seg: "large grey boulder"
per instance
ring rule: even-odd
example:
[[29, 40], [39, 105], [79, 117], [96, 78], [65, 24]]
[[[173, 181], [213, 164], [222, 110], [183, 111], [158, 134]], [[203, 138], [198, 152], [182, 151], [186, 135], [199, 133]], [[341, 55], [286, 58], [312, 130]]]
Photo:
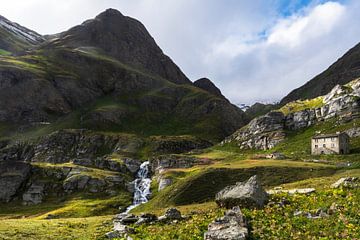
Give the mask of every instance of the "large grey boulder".
[[11, 201], [22, 188], [26, 183], [30, 175], [31, 165], [26, 163], [20, 162], [4, 162], [0, 164], [0, 202], [7, 202]]
[[209, 224], [207, 233], [206, 231], [203, 238], [206, 240], [243, 240], [247, 239], [248, 235], [248, 230], [246, 220], [239, 207], [235, 207], [231, 210], [228, 210], [222, 218], [217, 219], [213, 222]]
[[253, 175], [248, 181], [244, 182], [239, 182], [232, 186], [229, 186], [220, 191], [216, 196], [216, 202], [220, 207], [231, 208], [237, 206], [248, 208], [262, 208], [268, 200], [268, 194], [264, 191], [259, 182], [256, 175]]

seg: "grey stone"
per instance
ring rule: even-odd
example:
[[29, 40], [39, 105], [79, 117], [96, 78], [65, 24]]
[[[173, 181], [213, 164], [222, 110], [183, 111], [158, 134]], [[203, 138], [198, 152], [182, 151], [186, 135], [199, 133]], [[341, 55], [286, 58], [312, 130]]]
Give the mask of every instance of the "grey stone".
[[360, 182], [358, 178], [356, 177], [342, 177], [344, 178], [340, 178], [337, 182], [334, 183], [329, 187], [334, 188], [338, 188], [342, 187], [351, 188], [355, 188], [360, 186]]
[[174, 208], [170, 208], [168, 209], [167, 209], [164, 216], [169, 220], [178, 220], [182, 219], [181, 213], [178, 209]]
[[244, 182], [239, 182], [235, 185], [226, 187], [217, 194], [215, 200], [217, 204], [221, 207], [230, 208], [237, 206], [248, 208], [262, 208], [268, 200], [268, 195], [263, 189], [257, 179], [256, 175], [253, 175], [248, 181]]
[[213, 222], [208, 225], [208, 231], [204, 235], [204, 240], [243, 240], [247, 239], [249, 234], [246, 221], [244, 216], [241, 212], [239, 207], [235, 207], [231, 210], [228, 210], [222, 218], [217, 219]]

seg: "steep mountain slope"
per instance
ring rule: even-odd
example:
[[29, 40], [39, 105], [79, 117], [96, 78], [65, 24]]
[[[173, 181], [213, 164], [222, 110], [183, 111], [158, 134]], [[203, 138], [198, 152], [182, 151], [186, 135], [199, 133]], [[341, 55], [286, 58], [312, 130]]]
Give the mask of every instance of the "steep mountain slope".
[[338, 84], [342, 85], [347, 83], [356, 78], [360, 77], [360, 43], [351, 49], [342, 57], [338, 60], [325, 71], [314, 78], [308, 82], [304, 85], [294, 90], [281, 100], [280, 104], [283, 105], [292, 101], [303, 99], [310, 99], [319, 96], [327, 94], [334, 86]]
[[244, 113], [225, 99], [193, 85], [173, 62], [163, 53], [141, 23], [123, 15], [118, 11], [111, 9], [102, 13], [95, 18], [60, 34], [58, 38], [53, 38], [20, 56], [0, 56], [0, 121], [11, 134], [8, 124], [15, 125], [15, 129], [20, 125], [46, 125], [46, 129], [59, 130], [65, 125], [69, 128], [85, 128], [98, 130], [135, 133], [145, 135], [168, 135], [189, 134], [200, 135], [211, 140], [218, 140], [230, 134], [245, 123]]
[[82, 24], [60, 34], [60, 37], [51, 42], [48, 47], [52, 48], [60, 46], [65, 46], [74, 49], [81, 47], [91, 47], [100, 49], [106, 54], [124, 63], [160, 76], [175, 83], [186, 84], [190, 84], [190, 81], [172, 61], [169, 57], [165, 55], [157, 45], [144, 26], [138, 21], [132, 18], [124, 16], [118, 11], [113, 9], [109, 9], [100, 14], [94, 19], [86, 21]]
[[0, 16], [0, 56], [2, 51], [4, 54], [6, 50], [9, 54], [13, 52], [14, 53], [25, 50], [34, 46], [44, 41], [44, 39], [41, 35], [18, 24], [10, 21], [4, 17]]

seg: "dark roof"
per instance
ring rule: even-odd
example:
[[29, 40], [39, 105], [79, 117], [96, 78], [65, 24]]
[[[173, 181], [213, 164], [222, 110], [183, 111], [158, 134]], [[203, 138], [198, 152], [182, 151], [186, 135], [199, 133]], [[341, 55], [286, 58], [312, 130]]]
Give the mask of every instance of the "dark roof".
[[312, 139], [328, 138], [334, 137], [338, 137], [343, 134], [347, 135], [347, 134], [343, 132], [341, 133], [325, 134], [318, 135], [313, 137]]

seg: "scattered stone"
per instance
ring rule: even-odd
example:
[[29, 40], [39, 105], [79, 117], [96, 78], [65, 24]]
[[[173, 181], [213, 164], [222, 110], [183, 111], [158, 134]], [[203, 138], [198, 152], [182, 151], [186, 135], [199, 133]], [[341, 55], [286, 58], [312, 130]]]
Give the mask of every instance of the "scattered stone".
[[270, 195], [282, 193], [287, 193], [292, 195], [295, 194], [309, 194], [314, 192], [317, 190], [314, 188], [304, 188], [302, 189], [292, 189], [288, 190], [278, 189], [269, 190], [266, 192]]
[[217, 219], [213, 222], [209, 224], [208, 230], [204, 235], [204, 240], [243, 240], [247, 239], [248, 235], [248, 230], [246, 220], [239, 207], [234, 207], [232, 210], [228, 210], [222, 218]]
[[293, 216], [297, 217], [299, 216], [303, 216], [309, 219], [312, 219], [325, 218], [329, 216], [323, 209], [320, 208], [314, 211], [313, 212], [315, 213], [305, 212], [300, 210], [300, 211], [298, 210], [294, 212]]
[[157, 216], [153, 214], [147, 213], [145, 214], [141, 214], [138, 221], [134, 224], [139, 225], [140, 225], [149, 223], [157, 221]]
[[117, 222], [122, 224], [123, 225], [129, 225], [135, 223], [139, 220], [139, 217], [135, 216], [134, 214], [122, 213], [117, 215], [116, 215], [114, 219], [114, 222]]
[[105, 234], [107, 238], [111, 239], [120, 238], [122, 237], [122, 234], [120, 232], [116, 231], [113, 231], [109, 232]]
[[174, 220], [177, 219], [182, 219], [181, 213], [178, 209], [174, 208], [170, 208], [166, 210], [165, 215], [166, 218]]
[[248, 208], [262, 208], [268, 200], [268, 195], [263, 189], [258, 181], [257, 176], [255, 175], [245, 182], [239, 182], [232, 186], [229, 186], [220, 191], [216, 196], [216, 202], [220, 207], [231, 208], [237, 206]]
[[359, 179], [356, 177], [342, 177], [344, 178], [340, 178], [338, 181], [331, 185], [331, 188], [341, 188], [339, 187], [354, 188], [359, 187]]
[[276, 152], [266, 155], [267, 160], [268, 159], [272, 159], [281, 160], [286, 159], [286, 156], [283, 154], [279, 152]]
[[333, 202], [327, 212], [328, 215], [332, 215], [335, 214], [336, 210], [337, 212], [338, 206], [335, 202]]
[[119, 222], [114, 222], [114, 231], [116, 231], [120, 233], [121, 234], [134, 233], [135, 231], [134, 229]]

